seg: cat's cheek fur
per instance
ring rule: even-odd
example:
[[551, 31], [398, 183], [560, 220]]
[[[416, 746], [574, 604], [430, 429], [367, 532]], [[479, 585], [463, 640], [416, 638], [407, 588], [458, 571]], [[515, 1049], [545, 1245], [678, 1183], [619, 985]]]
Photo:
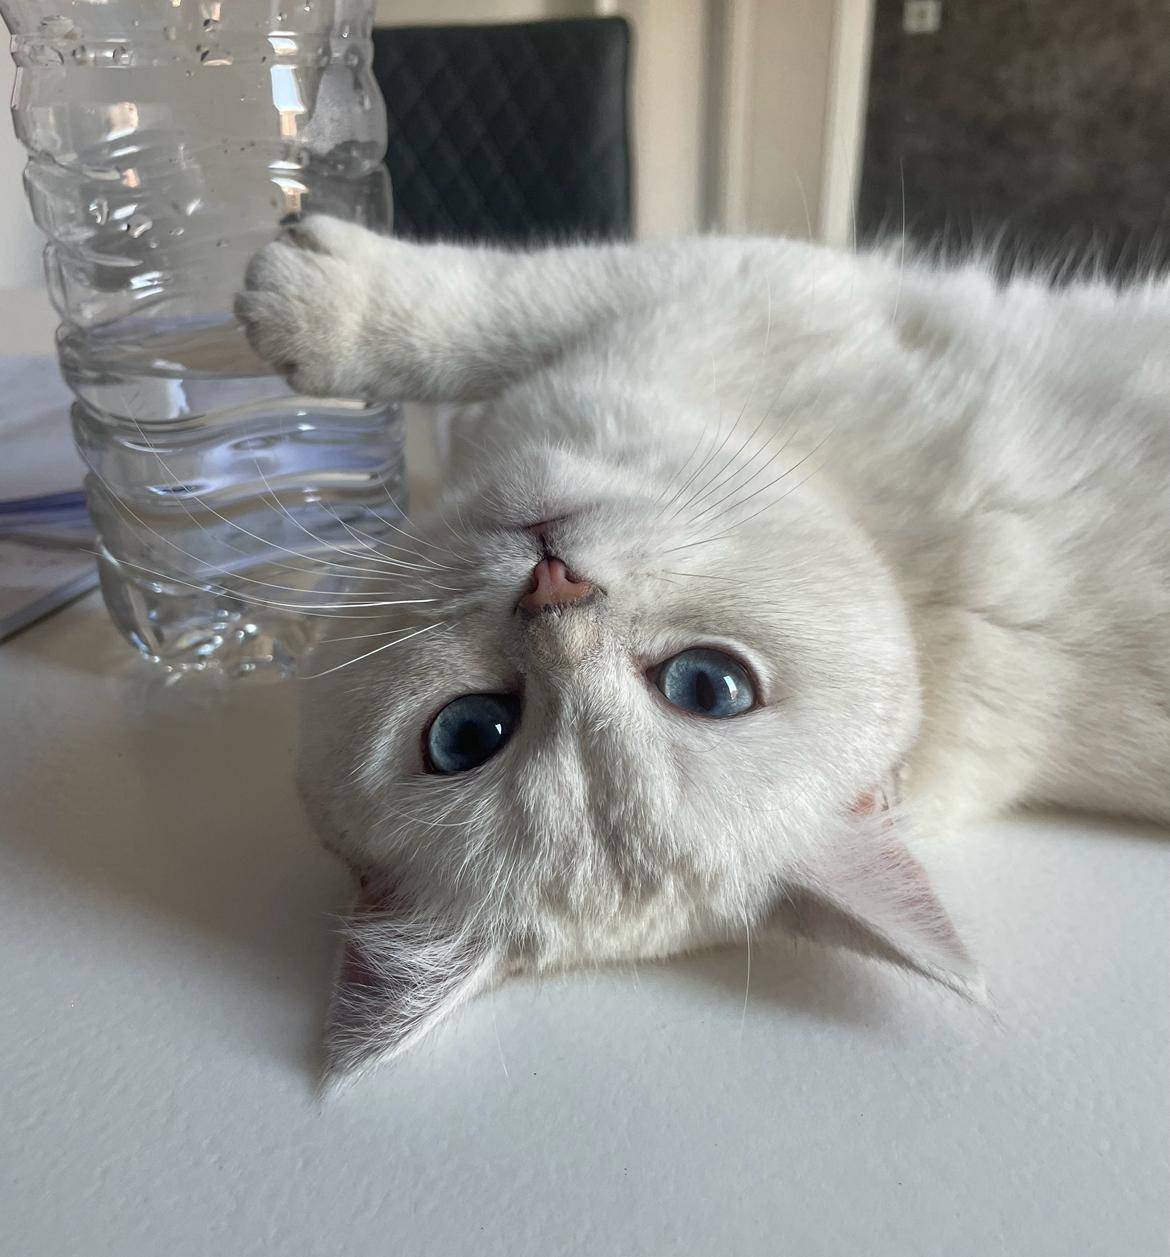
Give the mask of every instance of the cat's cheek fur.
[[[934, 936], [925, 925], [946, 919], [936, 902], [925, 911], [923, 877], [899, 889], [896, 875], [914, 866], [897, 857], [858, 868], [831, 852], [864, 834], [880, 834], [890, 855], [890, 819], [853, 810], [909, 753], [918, 723], [918, 692], [912, 643], [898, 597], [875, 555], [851, 526], [807, 493], [792, 499], [787, 519], [755, 522], [730, 552], [688, 558], [695, 581], [647, 576], [647, 566], [678, 570], [647, 541], [660, 475], [553, 448], [519, 454], [478, 472], [471, 488], [452, 484], [445, 504], [468, 528], [458, 568], [450, 557], [437, 584], [451, 590], [436, 618], [449, 617], [451, 628], [306, 685], [300, 781], [308, 809], [325, 841], [355, 868], [395, 883], [398, 899], [354, 915], [328, 1033], [330, 1069], [340, 1075], [407, 1048], [468, 998], [507, 972], [662, 957], [783, 927], [854, 946], [938, 976], [946, 969], [946, 931]], [[425, 713], [463, 690], [522, 692], [523, 716], [510, 744], [481, 770], [448, 778], [423, 777], [416, 750]], [[701, 640], [735, 651], [738, 635], [760, 678], [764, 707], [734, 721], [710, 721], [674, 711], [653, 688], [638, 661], [658, 661]], [[556, 539], [607, 592], [588, 607], [528, 623], [512, 611], [538, 550], [517, 523], [551, 499], [578, 506]], [[729, 563], [776, 597], [750, 603], [721, 577]], [[652, 530], [662, 551], [689, 544], [686, 526], [660, 521]], [[424, 517], [415, 525], [421, 538], [439, 538], [441, 523]]]
[[410, 1049], [460, 1006], [513, 972], [566, 967], [585, 955], [596, 961], [663, 956], [729, 941], [743, 932], [762, 940], [775, 931], [857, 951], [921, 973], [980, 1003], [986, 995], [978, 970], [902, 833], [909, 823], [901, 807], [840, 817], [830, 840], [792, 864], [755, 910], [736, 920], [667, 919], [626, 939], [609, 924], [591, 937], [590, 930], [545, 934], [543, 959], [523, 955], [517, 943], [492, 937], [490, 922], [428, 916], [399, 895], [374, 898], [360, 890], [348, 925], [327, 1025], [327, 1078], [334, 1083], [350, 1081], [374, 1064]]

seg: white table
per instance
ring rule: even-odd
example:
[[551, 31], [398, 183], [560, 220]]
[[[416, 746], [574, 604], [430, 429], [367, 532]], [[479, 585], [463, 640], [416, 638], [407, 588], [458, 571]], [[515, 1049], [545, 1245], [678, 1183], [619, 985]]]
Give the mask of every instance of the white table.
[[[145, 1257], [526, 1254], [681, 1254], [764, 1257], [1161, 1257], [1170, 1234], [1170, 980], [1170, 844], [1163, 833], [1085, 818], [991, 824], [928, 860], [986, 969], [999, 1021], [889, 970], [810, 947], [755, 954], [745, 1014], [743, 951], [536, 984], [514, 982], [474, 1005], [415, 1054], [323, 1104], [313, 1096], [319, 1031], [333, 958], [331, 916], [346, 905], [347, 877], [314, 845], [292, 794], [292, 686], [211, 694], [198, 685], [166, 688], [128, 653], [92, 597], [0, 647], [0, 1142], [0, 1253], [14, 1257]], [[10, 296], [0, 302], [0, 345], [9, 352], [47, 344], [48, 312]]]

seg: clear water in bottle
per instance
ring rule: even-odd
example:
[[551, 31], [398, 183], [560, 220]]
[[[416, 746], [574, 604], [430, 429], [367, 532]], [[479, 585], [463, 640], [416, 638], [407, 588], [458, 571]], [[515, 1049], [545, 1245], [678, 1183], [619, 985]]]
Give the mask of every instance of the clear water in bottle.
[[[114, 622], [144, 655], [175, 671], [211, 669], [230, 675], [287, 673], [352, 595], [348, 574], [379, 569], [378, 559], [401, 537], [402, 426], [396, 407], [298, 396], [253, 355], [229, 311], [248, 259], [289, 212], [326, 212], [380, 228], [389, 222], [385, 112], [369, 67], [372, 5], [364, 0], [184, 0], [41, 3], [0, 0], [19, 70], [13, 108], [16, 131], [30, 152], [25, 182], [35, 218], [49, 238], [45, 259], [50, 292], [63, 320], [58, 339], [62, 372], [76, 395], [72, 424], [87, 467], [87, 497], [100, 538], [102, 589]], [[361, 631], [348, 617], [341, 631]]]

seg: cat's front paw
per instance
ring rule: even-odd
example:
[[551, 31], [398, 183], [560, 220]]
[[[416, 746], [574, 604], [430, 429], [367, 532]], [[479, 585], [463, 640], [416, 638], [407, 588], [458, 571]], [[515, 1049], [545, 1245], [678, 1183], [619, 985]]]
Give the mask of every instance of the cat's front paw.
[[290, 223], [276, 240], [262, 249], [252, 258], [246, 272], [244, 290], [237, 295], [234, 308], [256, 353], [282, 373], [297, 391], [316, 396], [361, 396], [371, 391], [375, 385], [362, 344], [362, 331], [372, 293], [374, 252], [386, 241], [361, 227], [332, 218], [318, 216]]

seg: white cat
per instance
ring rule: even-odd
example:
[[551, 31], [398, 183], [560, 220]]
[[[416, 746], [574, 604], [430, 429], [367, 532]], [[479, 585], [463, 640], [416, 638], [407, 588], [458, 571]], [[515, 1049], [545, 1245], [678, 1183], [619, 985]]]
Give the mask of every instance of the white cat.
[[780, 927], [873, 950], [969, 990], [978, 978], [906, 839], [1008, 805], [1051, 803], [1170, 820], [1170, 286], [999, 284], [979, 265], [948, 272], [787, 241], [717, 239], [520, 253], [400, 242], [319, 217], [294, 226], [253, 260], [238, 307], [255, 347], [305, 392], [448, 402], [449, 472], [438, 509], [406, 526], [394, 546], [354, 543], [385, 624], [354, 621], [360, 639], [322, 648], [309, 671], [301, 764], [304, 798], [324, 838], [363, 879], [329, 1031], [330, 1067], [343, 1073], [407, 1046], [462, 1000], [511, 971], [666, 954]]

